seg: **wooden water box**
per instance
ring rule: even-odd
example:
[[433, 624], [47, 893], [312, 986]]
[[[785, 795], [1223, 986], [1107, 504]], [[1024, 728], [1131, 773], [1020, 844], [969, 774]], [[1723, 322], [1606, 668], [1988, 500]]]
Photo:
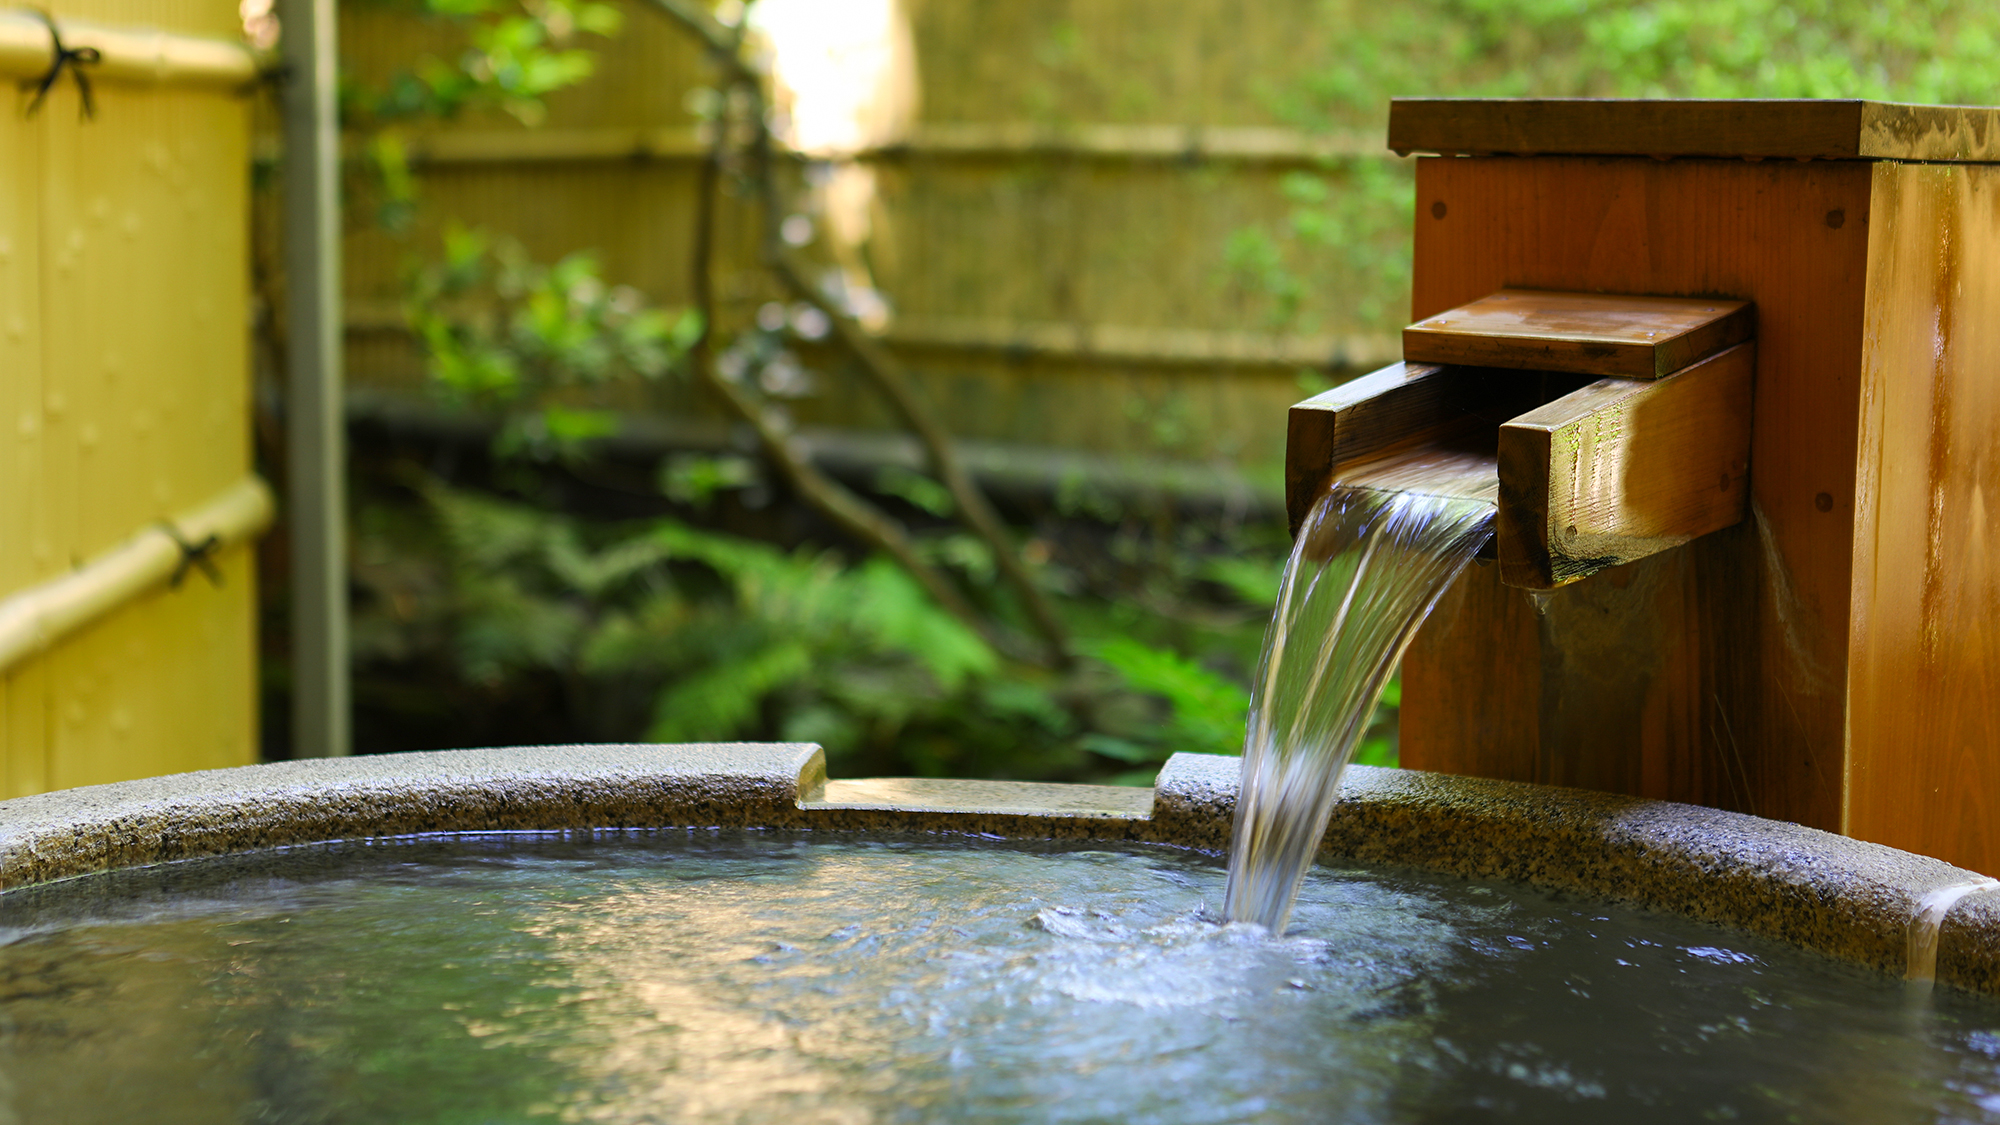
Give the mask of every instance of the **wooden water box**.
[[1404, 660], [1401, 755], [1407, 767], [1591, 788], [1729, 808], [1866, 838], [2000, 875], [2000, 540], [1986, 508], [2000, 501], [2000, 109], [1833, 102], [1398, 100], [1391, 109], [1390, 148], [1427, 155], [1418, 161], [1413, 307], [1403, 363], [1292, 408], [1286, 485], [1295, 523], [1338, 463], [1356, 452], [1473, 424], [1493, 427], [1502, 501], [1492, 558], [1472, 566], [1424, 627]]

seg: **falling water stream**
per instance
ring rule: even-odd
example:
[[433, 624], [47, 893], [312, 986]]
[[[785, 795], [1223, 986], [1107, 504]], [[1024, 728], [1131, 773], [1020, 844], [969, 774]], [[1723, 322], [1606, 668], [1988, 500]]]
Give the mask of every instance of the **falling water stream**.
[[1259, 923], [1282, 934], [1299, 888], [1327, 826], [1343, 774], [1379, 695], [1417, 628], [1492, 533], [1497, 485], [1494, 461], [1488, 456], [1435, 447], [1423, 447], [1344, 472], [1305, 518], [1286, 567], [1251, 699], [1225, 903], [1228, 919]]

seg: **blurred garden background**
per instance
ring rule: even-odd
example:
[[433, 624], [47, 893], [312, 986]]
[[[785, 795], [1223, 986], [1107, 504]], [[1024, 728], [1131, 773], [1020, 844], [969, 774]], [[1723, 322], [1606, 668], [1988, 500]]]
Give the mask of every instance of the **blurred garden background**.
[[[1280, 474], [1287, 404], [1394, 359], [1407, 308], [1411, 162], [1383, 147], [1391, 95], [1813, 97], [2000, 103], [2000, 12], [1981, 0], [1457, 0], [1144, 3], [1140, 0], [345, 0], [340, 6], [356, 752], [575, 741], [780, 739], [822, 742], [834, 773], [1147, 782], [1169, 752], [1239, 750], [1249, 685], [1287, 547]], [[260, 463], [282, 477], [283, 308], [273, 147], [259, 166], [256, 268]], [[264, 751], [289, 757], [285, 539], [263, 547]], [[1395, 762], [1393, 684], [1359, 760]], [[252, 38], [280, 34], [267, 6], [244, 0]]]

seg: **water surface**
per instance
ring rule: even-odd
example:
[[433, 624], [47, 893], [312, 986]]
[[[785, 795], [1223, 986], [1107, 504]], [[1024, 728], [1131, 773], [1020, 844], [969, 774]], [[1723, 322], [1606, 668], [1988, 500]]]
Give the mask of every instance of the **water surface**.
[[1215, 859], [1165, 848], [1023, 845], [942, 837], [899, 839], [680, 831], [656, 833], [456, 837], [306, 848], [120, 872], [0, 896], [0, 1122], [990, 1122], [1661, 1121], [2000, 1121], [2000, 1006], [1957, 993], [1912, 993], [1902, 983], [1713, 927], [1526, 890], [1396, 870], [1312, 869], [1285, 937], [1213, 921], [1225, 874]]

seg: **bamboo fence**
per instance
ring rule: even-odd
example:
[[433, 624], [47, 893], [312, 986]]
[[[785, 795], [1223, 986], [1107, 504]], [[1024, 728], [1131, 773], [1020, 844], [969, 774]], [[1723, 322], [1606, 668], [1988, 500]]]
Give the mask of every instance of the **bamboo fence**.
[[[1306, 289], [1305, 316], [1282, 323], [1272, 297], [1234, 274], [1227, 259], [1232, 236], [1250, 227], [1282, 232], [1286, 176], [1307, 170], [1337, 185], [1356, 161], [1392, 161], [1373, 125], [1341, 121], [1304, 131], [1278, 95], [1325, 63], [1335, 30], [1318, 26], [1309, 0], [1248, 9], [1211, 0], [1174, 6], [1170, 16], [1135, 0], [971, 4], [907, 2], [919, 89], [917, 117], [904, 135], [838, 158], [874, 171], [868, 240], [856, 250], [893, 310], [882, 331], [956, 435], [976, 441], [1268, 468], [1281, 460], [1284, 408], [1298, 397], [1301, 372], [1338, 376], [1394, 358], [1394, 338], [1353, 313], [1358, 294], [1338, 264], [1279, 239], [1280, 252]], [[633, 285], [667, 306], [687, 301], [693, 178], [700, 150], [687, 93], [709, 80], [703, 60], [685, 36], [637, 3], [627, 5], [625, 31], [601, 47], [597, 78], [550, 98], [548, 120], [535, 130], [490, 113], [421, 132], [412, 142], [424, 203], [414, 231], [402, 238], [360, 222], [347, 242], [350, 378], [364, 396], [416, 392], [423, 370], [398, 310], [403, 276], [411, 257], [434, 251], [446, 219], [514, 234], [542, 261], [582, 248], [598, 251], [610, 281]], [[450, 29], [383, 6], [353, 2], [342, 9], [343, 51], [358, 81], [379, 82], [420, 54], [453, 51]], [[726, 318], [741, 324], [777, 291], [758, 271], [748, 214], [725, 208], [720, 288]], [[819, 395], [796, 406], [801, 423], [838, 430], [881, 431], [890, 418], [832, 364]], [[690, 390], [666, 387], [633, 405], [688, 421], [721, 417]]]
[[[80, 83], [64, 72], [32, 116], [28, 89], [0, 117], [0, 797], [169, 772], [247, 763], [256, 759], [255, 573], [246, 544], [271, 518], [270, 494], [250, 472], [247, 310], [249, 113], [246, 95], [257, 79], [235, 6], [222, 0], [71, 0], [49, 6], [68, 48], [95, 47], [101, 60], [87, 67], [95, 115], [83, 116]], [[53, 57], [50, 30], [39, 13], [0, 10], [0, 74], [11, 86], [45, 73]]]

